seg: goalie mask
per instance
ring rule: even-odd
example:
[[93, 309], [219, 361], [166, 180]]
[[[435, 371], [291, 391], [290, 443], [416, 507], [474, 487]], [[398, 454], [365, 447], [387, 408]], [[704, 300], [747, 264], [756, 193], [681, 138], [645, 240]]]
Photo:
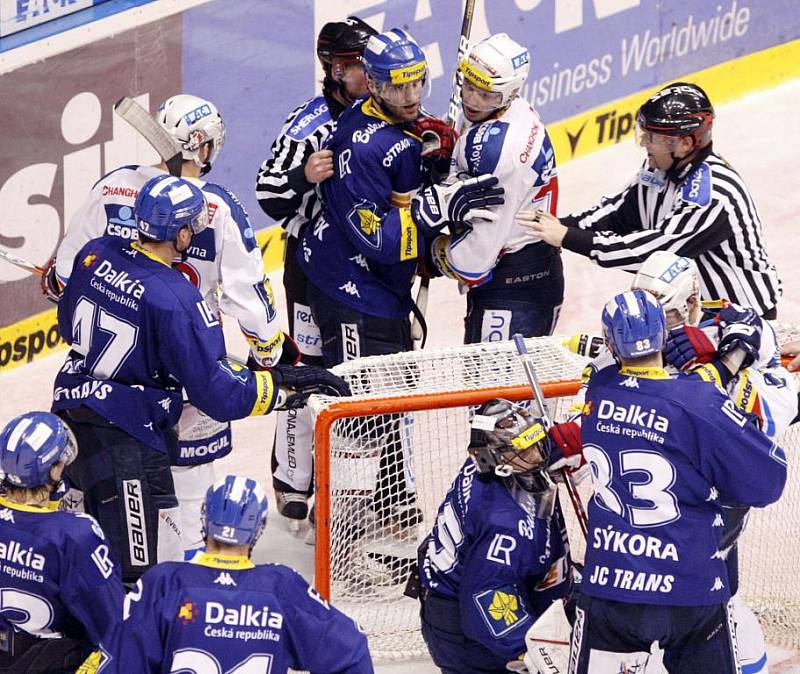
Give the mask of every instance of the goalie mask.
[[[192, 95], [181, 94], [171, 97], [162, 103], [157, 114], [157, 120], [173, 138], [182, 151], [184, 161], [193, 161], [201, 170], [201, 176], [209, 172], [225, 141], [225, 125], [215, 105], [209, 101]], [[210, 151], [205, 162], [200, 160], [200, 149], [207, 143], [211, 144]]]
[[76, 441], [72, 432], [60, 418], [48, 412], [29, 412], [16, 417], [9, 422], [0, 434], [0, 465], [3, 475], [3, 482], [14, 487], [35, 488], [49, 484], [56, 485], [49, 474], [51, 469], [57, 462], [63, 462], [68, 466], [76, 458], [78, 450]]
[[636, 289], [616, 295], [604, 308], [602, 315], [602, 322], [604, 337], [610, 349], [619, 359], [635, 359], [661, 352], [666, 342], [667, 334], [666, 322], [663, 308], [653, 296], [643, 290]]
[[505, 107], [518, 96], [522, 86], [528, 77], [530, 65], [530, 55], [527, 49], [513, 40], [505, 33], [498, 33], [475, 44], [459, 66], [464, 78], [462, 89], [462, 102], [469, 119], [471, 112], [489, 112]]
[[495, 475], [502, 478], [514, 477], [523, 488], [531, 492], [541, 492], [550, 490], [553, 484], [546, 471], [551, 451], [550, 440], [543, 422], [524, 408], [502, 399], [492, 399], [483, 404], [476, 412], [472, 420], [470, 441], [468, 451], [480, 473]]
[[212, 539], [219, 543], [232, 546], [248, 546], [252, 549], [266, 525], [268, 506], [267, 498], [261, 486], [254, 479], [233, 475], [228, 475], [208, 489], [201, 515], [203, 540]]
[[685, 324], [696, 326], [700, 318], [700, 303], [699, 280], [696, 264], [692, 260], [667, 251], [656, 251], [649, 256], [641, 266], [632, 283], [632, 289], [640, 289], [646, 291], [658, 300], [665, 312], [668, 328], [673, 328]]

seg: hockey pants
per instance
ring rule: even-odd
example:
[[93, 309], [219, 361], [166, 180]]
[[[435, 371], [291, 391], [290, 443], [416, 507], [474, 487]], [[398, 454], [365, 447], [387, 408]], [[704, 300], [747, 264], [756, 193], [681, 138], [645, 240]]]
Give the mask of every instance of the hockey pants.
[[642, 671], [653, 642], [657, 641], [664, 652], [663, 664], [670, 674], [734, 674], [740, 671], [737, 662], [737, 651], [730, 608], [727, 603], [707, 606], [677, 607], [623, 603], [579, 595], [570, 648], [570, 674], [615, 674], [620, 671]]
[[162, 561], [183, 559], [178, 507], [168, 456], [141, 443], [87, 408], [81, 407], [61, 413], [75, 434], [79, 449], [77, 458], [66, 470], [67, 477], [77, 488], [83, 490], [85, 511], [98, 521], [109, 542], [110, 551], [120, 565], [123, 583], [132, 584], [151, 566]]
[[[313, 493], [313, 430], [310, 414], [306, 407], [296, 410], [276, 413], [276, 428], [271, 461], [274, 488], [279, 491], [300, 493], [309, 496]], [[290, 334], [297, 344], [301, 353], [301, 363], [320, 366], [322, 362], [322, 353], [320, 332], [314, 320], [306, 294], [307, 279], [296, 259], [298, 238], [287, 236], [283, 280], [285, 290]]]
[[563, 267], [560, 250], [543, 243], [526, 245], [522, 250], [502, 257], [494, 269], [490, 281], [468, 291], [464, 343], [472, 343], [509, 340], [513, 334], [519, 333], [526, 337], [550, 335], [555, 328], [563, 299], [564, 289]]
[[[392, 354], [412, 349], [409, 319], [388, 319], [363, 314], [333, 300], [310, 283], [307, 287], [307, 295], [322, 338], [322, 354], [324, 367], [330, 368], [343, 362], [366, 356]], [[413, 472], [410, 462], [405, 415], [397, 414], [374, 418], [364, 422], [360, 440], [375, 447], [380, 454], [377, 483], [372, 497], [378, 518], [382, 520], [391, 514], [390, 510], [399, 506], [411, 504], [414, 500]]]

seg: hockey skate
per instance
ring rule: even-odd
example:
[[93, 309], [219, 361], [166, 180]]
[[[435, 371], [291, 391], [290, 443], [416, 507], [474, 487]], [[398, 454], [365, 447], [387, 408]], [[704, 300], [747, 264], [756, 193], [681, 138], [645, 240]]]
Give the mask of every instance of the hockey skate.
[[288, 520], [288, 525], [291, 532], [296, 533], [300, 530], [301, 523], [308, 515], [308, 507], [306, 495], [300, 493], [275, 490], [276, 499], [278, 512]]

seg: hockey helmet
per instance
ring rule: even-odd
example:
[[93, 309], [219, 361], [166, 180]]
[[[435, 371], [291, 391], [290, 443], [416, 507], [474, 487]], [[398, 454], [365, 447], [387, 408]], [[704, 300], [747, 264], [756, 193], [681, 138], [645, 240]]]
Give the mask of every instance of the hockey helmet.
[[175, 241], [182, 227], [189, 227], [193, 234], [197, 234], [208, 226], [208, 212], [206, 199], [201, 190], [189, 181], [169, 175], [161, 174], [148, 180], [139, 191], [134, 207], [134, 215], [139, 233], [148, 239], [156, 241]]
[[528, 76], [530, 67], [530, 51], [512, 39], [505, 33], [498, 33], [482, 40], [473, 46], [459, 67], [464, 77], [464, 84], [462, 88], [462, 99], [468, 107], [483, 111], [489, 111], [507, 106], [519, 93]]
[[430, 81], [425, 55], [414, 39], [404, 30], [396, 28], [370, 37], [364, 51], [363, 60], [365, 69], [379, 97], [393, 106], [408, 106], [419, 102], [430, 92]]
[[683, 82], [676, 82], [661, 89], [647, 100], [638, 110], [636, 119], [638, 131], [674, 137], [692, 137], [695, 147], [702, 148], [710, 143], [713, 121], [715, 116], [714, 109], [704, 90], [695, 84]]
[[204, 539], [212, 539], [220, 543], [234, 546], [254, 545], [263, 531], [267, 521], [268, 501], [266, 495], [256, 480], [235, 475], [228, 475], [208, 488], [202, 510], [201, 518]]
[[[216, 106], [209, 101], [192, 95], [181, 94], [172, 97], [163, 102], [158, 110], [157, 120], [173, 138], [182, 151], [183, 160], [194, 161], [202, 170], [202, 174], [206, 174], [211, 168], [225, 142], [225, 125]], [[211, 150], [205, 163], [201, 162], [199, 156], [200, 148], [207, 143], [211, 143]]]
[[325, 71], [326, 76], [330, 76], [330, 70], [333, 59], [338, 58], [360, 60], [368, 40], [373, 35], [377, 35], [377, 31], [356, 16], [349, 16], [346, 20], [326, 23], [322, 28], [318, 36], [316, 48], [317, 55]]
[[15, 487], [36, 488], [50, 483], [50, 468], [62, 460], [67, 466], [74, 461], [78, 451], [76, 440], [71, 430], [59, 417], [47, 412], [29, 412], [16, 417], [7, 424], [0, 435], [0, 465], [5, 483]]
[[655, 298], [646, 291], [638, 289], [616, 295], [604, 308], [602, 314], [603, 333], [610, 349], [619, 358], [634, 359], [660, 352], [666, 343], [667, 331], [664, 310]]
[[656, 251], [649, 256], [641, 266], [633, 279], [631, 288], [644, 290], [654, 296], [663, 308], [670, 328], [687, 323], [694, 326], [699, 319], [700, 296], [698, 271], [694, 261], [667, 251]]
[[525, 477], [540, 476], [538, 480], [521, 482], [529, 491], [542, 491], [550, 488], [551, 482], [545, 473], [552, 447], [546, 428], [542, 420], [536, 418], [524, 407], [503, 399], [492, 399], [481, 405], [473, 417], [468, 451], [481, 474], [491, 474], [501, 477]]

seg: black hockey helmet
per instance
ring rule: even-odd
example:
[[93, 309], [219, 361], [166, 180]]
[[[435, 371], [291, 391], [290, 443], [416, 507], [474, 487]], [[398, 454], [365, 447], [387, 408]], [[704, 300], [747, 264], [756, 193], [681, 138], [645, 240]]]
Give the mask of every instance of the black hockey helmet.
[[341, 58], [360, 58], [370, 36], [377, 34], [376, 30], [356, 16], [349, 16], [346, 20], [326, 23], [322, 28], [318, 36], [316, 49], [318, 57], [329, 77], [332, 59], [336, 57]]
[[711, 129], [715, 115], [713, 106], [704, 90], [695, 84], [684, 82], [675, 82], [663, 88], [648, 99], [640, 108], [637, 114], [637, 123], [642, 130], [662, 135], [682, 137], [691, 136], [697, 149], [706, 146], [711, 140]]
[[546, 471], [552, 447], [546, 428], [542, 420], [535, 418], [526, 408], [503, 399], [491, 399], [482, 405], [473, 416], [468, 452], [477, 466], [479, 473], [495, 475], [504, 478], [514, 476], [527, 491], [537, 492], [550, 490], [552, 483]]

